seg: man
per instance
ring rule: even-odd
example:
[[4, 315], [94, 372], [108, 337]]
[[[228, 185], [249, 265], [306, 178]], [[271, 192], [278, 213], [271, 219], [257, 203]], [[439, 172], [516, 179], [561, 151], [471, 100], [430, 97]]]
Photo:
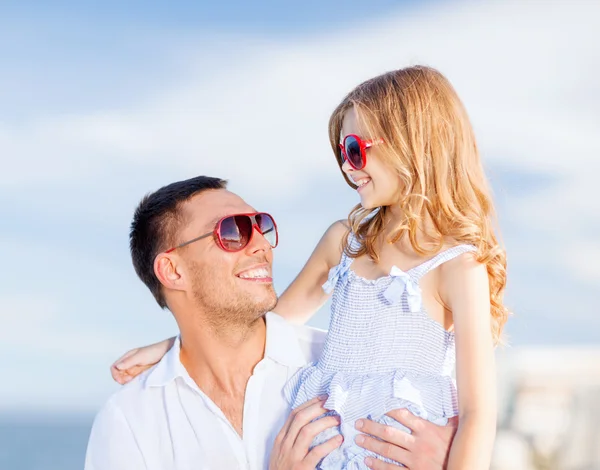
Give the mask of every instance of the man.
[[[136, 210], [132, 224], [130, 240], [133, 263], [137, 273], [153, 294], [160, 306], [173, 312], [181, 335], [161, 361], [113, 395], [97, 416], [92, 429], [86, 459], [86, 470], [191, 469], [313, 469], [321, 459], [341, 443], [333, 440], [309, 450], [313, 438], [320, 432], [338, 424], [333, 416], [313, 421], [326, 412], [320, 399], [313, 400], [291, 414], [282, 392], [283, 385], [298, 369], [319, 355], [325, 333], [306, 327], [292, 325], [270, 311], [278, 301], [272, 283], [272, 250], [277, 244], [276, 224], [268, 214], [258, 213], [238, 196], [226, 190], [225, 180], [201, 176], [166, 186], [144, 198]], [[398, 410], [390, 414], [414, 431], [412, 435], [365, 420], [360, 430], [379, 439], [363, 435], [362, 446], [403, 463], [412, 469], [442, 469], [456, 426], [439, 427]], [[396, 468], [377, 460], [372, 468]]]

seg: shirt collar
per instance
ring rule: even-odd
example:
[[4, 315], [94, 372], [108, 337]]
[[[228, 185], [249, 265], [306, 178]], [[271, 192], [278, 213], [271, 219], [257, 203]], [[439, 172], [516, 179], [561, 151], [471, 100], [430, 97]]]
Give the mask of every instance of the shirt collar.
[[183, 378], [185, 380], [189, 378], [189, 374], [181, 362], [180, 358], [181, 344], [180, 336], [177, 336], [171, 349], [166, 353], [158, 364], [151, 370], [146, 379], [145, 386], [165, 386], [170, 382], [179, 377]]
[[[277, 314], [270, 312], [265, 315], [266, 327], [266, 334], [265, 357], [285, 366], [290, 367], [301, 367], [308, 362], [302, 352], [294, 326]], [[180, 336], [177, 336], [173, 346], [156, 366], [152, 369], [146, 377], [145, 386], [165, 386], [170, 382], [180, 377], [187, 382], [192, 380], [180, 359], [181, 343]]]
[[269, 358], [285, 366], [292, 367], [301, 367], [306, 365], [307, 361], [300, 346], [298, 336], [294, 326], [286, 320], [273, 312], [269, 312], [266, 316], [266, 336], [265, 357]]

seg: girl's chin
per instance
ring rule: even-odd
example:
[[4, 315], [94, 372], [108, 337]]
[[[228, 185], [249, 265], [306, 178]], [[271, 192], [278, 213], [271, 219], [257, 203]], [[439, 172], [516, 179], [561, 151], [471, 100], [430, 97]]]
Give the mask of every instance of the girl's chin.
[[361, 197], [361, 207], [362, 205], [363, 209], [370, 210], [379, 207], [379, 205], [375, 204], [374, 201], [371, 200], [367, 198], [368, 199], [362, 199]]
[[363, 208], [367, 210], [371, 210], [376, 209], [381, 207], [390, 206], [396, 204], [391, 198], [376, 198], [368, 195], [372, 197], [361, 197], [360, 203]]

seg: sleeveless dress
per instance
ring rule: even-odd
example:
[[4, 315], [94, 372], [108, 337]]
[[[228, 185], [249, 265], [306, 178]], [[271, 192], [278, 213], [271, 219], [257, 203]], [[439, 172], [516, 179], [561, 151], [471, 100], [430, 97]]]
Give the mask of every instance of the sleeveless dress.
[[[372, 280], [358, 276], [351, 268], [352, 259], [344, 253], [339, 264], [330, 270], [328, 281], [322, 286], [327, 293], [333, 291], [330, 326], [323, 351], [318, 361], [305, 366], [289, 380], [283, 392], [293, 408], [321, 395], [329, 395], [324, 407], [341, 418], [341, 425], [318, 434], [312, 445], [315, 446], [341, 433], [344, 438], [343, 444], [321, 461], [318, 468], [323, 470], [338, 469], [367, 470], [364, 460], [366, 456], [379, 457], [356, 445], [354, 439], [359, 434], [354, 426], [357, 419], [366, 418], [410, 432], [407, 428], [384, 414], [394, 409], [405, 408], [415, 415], [440, 425], [446, 424], [448, 418], [458, 414], [457, 390], [452, 375], [455, 362], [455, 343], [454, 334], [432, 319], [423, 308], [419, 283], [420, 278], [441, 264], [464, 253], [476, 251], [472, 245], [459, 245], [444, 251], [420, 265], [405, 272], [394, 266], [388, 276]], [[351, 234], [349, 241], [354, 248], [358, 242]]]

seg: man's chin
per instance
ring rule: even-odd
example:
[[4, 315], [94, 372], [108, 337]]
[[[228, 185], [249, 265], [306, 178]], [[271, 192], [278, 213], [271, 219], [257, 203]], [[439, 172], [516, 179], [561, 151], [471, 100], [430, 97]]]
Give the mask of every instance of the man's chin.
[[277, 303], [277, 295], [273, 286], [271, 283], [266, 284], [252, 283], [248, 283], [243, 291], [237, 291], [238, 295], [235, 302], [236, 308], [243, 316], [252, 321], [261, 317], [274, 308]]
[[256, 296], [254, 300], [255, 310], [257, 313], [261, 314], [257, 316], [261, 316], [272, 310], [276, 306], [277, 302], [277, 296], [272, 286], [260, 296]]
[[275, 308], [278, 299], [276, 294], [274, 290], [272, 290], [272, 295], [263, 299], [261, 303], [261, 309], [265, 311], [265, 313], [271, 311]]

